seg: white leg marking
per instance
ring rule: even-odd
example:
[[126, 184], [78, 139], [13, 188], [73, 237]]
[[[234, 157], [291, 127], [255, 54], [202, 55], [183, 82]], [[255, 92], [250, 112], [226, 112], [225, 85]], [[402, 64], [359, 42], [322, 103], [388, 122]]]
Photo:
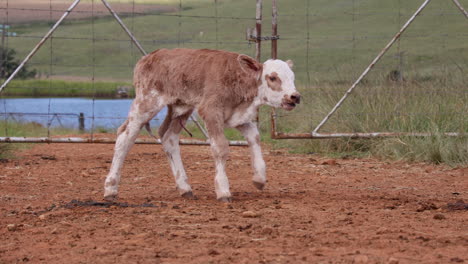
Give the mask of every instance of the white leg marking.
[[260, 138], [259, 133], [257, 127], [254, 123], [250, 122], [237, 127], [237, 129], [241, 132], [248, 142], [251, 153], [251, 157], [252, 167], [254, 171], [253, 180], [255, 186], [259, 189], [263, 189], [266, 182], [266, 166], [262, 155], [260, 143]]
[[128, 119], [128, 124], [118, 137], [116, 141], [112, 163], [109, 173], [106, 178], [104, 186], [104, 199], [115, 199], [118, 193], [118, 188], [120, 180], [122, 167], [125, 159], [129, 151], [133, 145], [143, 124], [147, 123], [152, 118], [163, 108], [162, 104], [158, 102], [159, 106], [154, 108], [151, 112], [142, 113], [140, 114], [136, 105], [132, 105]]
[[227, 158], [229, 154], [229, 146], [228, 141], [224, 138], [224, 134], [215, 139], [213, 137], [210, 141], [214, 159], [215, 159], [216, 174], [215, 179], [215, 190], [218, 200], [227, 201], [231, 201], [231, 194], [229, 190], [229, 181], [226, 174], [225, 170], [225, 166]]
[[220, 200], [225, 198], [229, 200], [231, 198], [231, 194], [229, 190], [229, 181], [226, 174], [225, 169], [225, 161], [220, 161], [218, 160], [215, 162], [216, 166], [215, 186], [215, 190], [217, 197], [217, 199], [221, 199]]
[[[171, 126], [165, 133], [162, 141], [164, 150], [168, 158], [175, 180], [177, 187], [181, 195], [188, 193], [192, 191], [191, 186], [187, 182], [188, 178], [184, 169], [180, 153], [179, 138], [179, 134], [173, 131]], [[174, 120], [173, 122], [178, 122], [178, 120]]]

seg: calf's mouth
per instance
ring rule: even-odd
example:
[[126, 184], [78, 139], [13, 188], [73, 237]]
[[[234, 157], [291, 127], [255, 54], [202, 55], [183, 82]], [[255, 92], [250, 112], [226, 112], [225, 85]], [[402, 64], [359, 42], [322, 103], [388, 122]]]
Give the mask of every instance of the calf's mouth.
[[281, 105], [282, 108], [288, 111], [289, 111], [293, 110], [296, 106], [296, 103], [292, 102], [285, 102], [283, 101]]

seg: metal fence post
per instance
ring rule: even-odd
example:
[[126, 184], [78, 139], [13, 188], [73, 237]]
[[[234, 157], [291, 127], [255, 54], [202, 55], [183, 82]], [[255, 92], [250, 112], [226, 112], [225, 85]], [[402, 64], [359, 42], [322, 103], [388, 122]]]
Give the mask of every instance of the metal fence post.
[[275, 60], [277, 59], [277, 2], [276, 0], [272, 0], [272, 31], [271, 50], [271, 58]]
[[78, 118], [79, 126], [79, 130], [80, 132], [84, 132], [85, 130], [85, 120], [84, 113], [80, 113]]
[[262, 61], [261, 60], [261, 40], [262, 20], [262, 0], [257, 0], [256, 5], [256, 38], [257, 36], [256, 45], [256, 50], [255, 57], [258, 62]]
[[[276, 60], [277, 58], [277, 37], [278, 33], [277, 24], [277, 2], [276, 0], [272, 0], [272, 37], [273, 37], [271, 41], [271, 58]], [[276, 125], [276, 109], [272, 108], [270, 116], [270, 134], [272, 139], [276, 139], [277, 138]]]

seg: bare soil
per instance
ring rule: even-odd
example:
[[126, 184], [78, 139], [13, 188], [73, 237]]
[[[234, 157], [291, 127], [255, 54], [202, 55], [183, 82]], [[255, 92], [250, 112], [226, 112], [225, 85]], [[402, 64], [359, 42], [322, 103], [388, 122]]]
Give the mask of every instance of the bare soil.
[[264, 146], [264, 154], [268, 169], [269, 183], [264, 191], [257, 191], [252, 184], [249, 152], [247, 148], [232, 147], [227, 169], [234, 199], [229, 205], [215, 200], [213, 183], [214, 167], [208, 146], [182, 146], [182, 153], [197, 200], [186, 200], [178, 195], [165, 155], [159, 145], [136, 145], [128, 156], [123, 172], [119, 201], [115, 204], [104, 203], [102, 199], [102, 186], [109, 167], [113, 151], [113, 145], [67, 144], [38, 144], [31, 148], [17, 152], [19, 159], [3, 160], [0, 164], [0, 263], [223, 263], [468, 263], [468, 169], [432, 165], [421, 163], [387, 162], [370, 159], [331, 160], [319, 156], [291, 154]]
[[[0, 23], [26, 23], [42, 21], [49, 21], [54, 22], [58, 20], [70, 6], [74, 2], [70, 0], [18, 0], [9, 0], [7, 6], [7, 1], [0, 1]], [[138, 15], [155, 12], [175, 12], [178, 8], [165, 5], [145, 4], [119, 3], [113, 3], [109, 3], [112, 7], [119, 15], [136, 13]], [[76, 6], [66, 19], [66, 20], [77, 19], [83, 19], [88, 18], [94, 15], [95, 17], [110, 16], [110, 13], [101, 1], [95, 1], [94, 5], [90, 2], [86, 2], [82, 1]]]

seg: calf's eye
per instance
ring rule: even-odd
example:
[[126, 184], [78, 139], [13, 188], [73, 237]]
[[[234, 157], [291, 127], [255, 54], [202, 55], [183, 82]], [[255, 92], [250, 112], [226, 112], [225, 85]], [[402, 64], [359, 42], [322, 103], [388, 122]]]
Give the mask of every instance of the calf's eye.
[[275, 82], [277, 78], [275, 76], [271, 76], [270, 78], [269, 76], [270, 81], [274, 82], [274, 80]]

